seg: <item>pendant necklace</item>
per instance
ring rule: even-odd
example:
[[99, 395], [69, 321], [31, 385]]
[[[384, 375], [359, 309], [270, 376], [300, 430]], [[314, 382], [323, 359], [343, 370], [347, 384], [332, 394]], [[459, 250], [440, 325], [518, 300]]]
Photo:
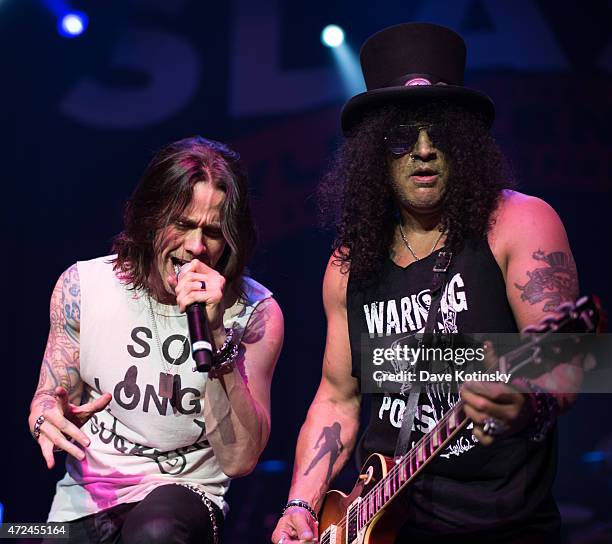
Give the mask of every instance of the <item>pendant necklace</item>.
[[172, 370], [176, 362], [183, 354], [187, 340], [187, 337], [184, 338], [179, 355], [172, 361], [171, 365], [169, 365], [164, 356], [161, 348], [160, 337], [154, 313], [151, 297], [147, 295], [148, 304], [153, 327], [153, 331], [160, 356], [162, 365], [162, 370], [160, 373], [159, 380], [158, 393], [160, 397], [171, 399], [173, 395], [174, 377]]
[[[419, 261], [420, 259], [416, 254], [410, 244], [403, 230], [401, 223], [398, 223], [402, 240], [413, 257], [415, 261]], [[440, 233], [428, 255], [434, 252], [444, 233], [444, 229]]]

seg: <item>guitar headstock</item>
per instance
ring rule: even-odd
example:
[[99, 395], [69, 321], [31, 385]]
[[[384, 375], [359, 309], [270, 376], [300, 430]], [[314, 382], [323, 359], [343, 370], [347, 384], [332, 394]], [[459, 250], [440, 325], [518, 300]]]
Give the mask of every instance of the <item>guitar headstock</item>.
[[583, 296], [573, 303], [569, 302], [561, 304], [556, 310], [554, 314], [544, 318], [536, 325], [527, 327], [521, 332], [521, 336], [525, 341], [522, 345], [499, 359], [499, 365], [503, 372], [509, 372], [516, 376], [517, 374], [533, 377], [547, 372], [553, 367], [561, 363], [570, 361], [574, 356], [582, 355], [585, 370], [593, 369], [593, 364], [587, 354], [589, 344], [595, 333], [603, 332], [606, 321], [598, 298], [594, 296]]
[[603, 332], [605, 325], [605, 317], [602, 311], [600, 302], [598, 297], [594, 296], [583, 296], [575, 302], [566, 302], [560, 305], [555, 311], [554, 315], [548, 316], [543, 319], [536, 325], [526, 327], [522, 332], [523, 334], [536, 333], [554, 332], [563, 333], [598, 333]]

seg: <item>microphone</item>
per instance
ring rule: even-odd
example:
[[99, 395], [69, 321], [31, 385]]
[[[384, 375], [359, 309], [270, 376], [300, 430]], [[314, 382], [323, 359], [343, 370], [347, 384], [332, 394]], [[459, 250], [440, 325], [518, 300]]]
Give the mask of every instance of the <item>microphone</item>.
[[[205, 310], [205, 303], [192, 303], [186, 309], [192, 356], [196, 364], [196, 369], [200, 372], [208, 372], [212, 367], [212, 336]], [[175, 265], [174, 268], [178, 280], [181, 269], [180, 265]]]

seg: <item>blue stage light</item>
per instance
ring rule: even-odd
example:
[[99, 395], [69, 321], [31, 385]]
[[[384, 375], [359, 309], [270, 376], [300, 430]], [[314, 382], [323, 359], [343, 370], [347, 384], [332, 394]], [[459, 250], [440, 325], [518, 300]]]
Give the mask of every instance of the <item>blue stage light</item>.
[[276, 473], [283, 472], [289, 469], [288, 463], [283, 460], [266, 460], [258, 463], [257, 468], [258, 471], [269, 473]]
[[610, 456], [608, 452], [596, 450], [592, 451], [586, 453], [582, 455], [581, 460], [585, 463], [601, 463], [606, 461]]
[[344, 31], [339, 26], [335, 25], [327, 25], [323, 30], [321, 34], [321, 40], [324, 45], [332, 48], [339, 47], [344, 41]]
[[72, 38], [79, 36], [87, 29], [88, 19], [87, 15], [81, 12], [70, 12], [65, 14], [59, 19], [58, 30], [61, 35], [65, 37]]

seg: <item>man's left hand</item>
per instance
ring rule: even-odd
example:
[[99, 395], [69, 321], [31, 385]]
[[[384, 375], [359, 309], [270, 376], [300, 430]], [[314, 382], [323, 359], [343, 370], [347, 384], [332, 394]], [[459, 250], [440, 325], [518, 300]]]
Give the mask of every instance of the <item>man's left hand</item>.
[[474, 423], [473, 435], [485, 446], [492, 444], [496, 438], [514, 435], [524, 429], [533, 416], [531, 404], [525, 394], [513, 387], [497, 382], [465, 381], [461, 389], [461, 397], [464, 402], [464, 412]]

